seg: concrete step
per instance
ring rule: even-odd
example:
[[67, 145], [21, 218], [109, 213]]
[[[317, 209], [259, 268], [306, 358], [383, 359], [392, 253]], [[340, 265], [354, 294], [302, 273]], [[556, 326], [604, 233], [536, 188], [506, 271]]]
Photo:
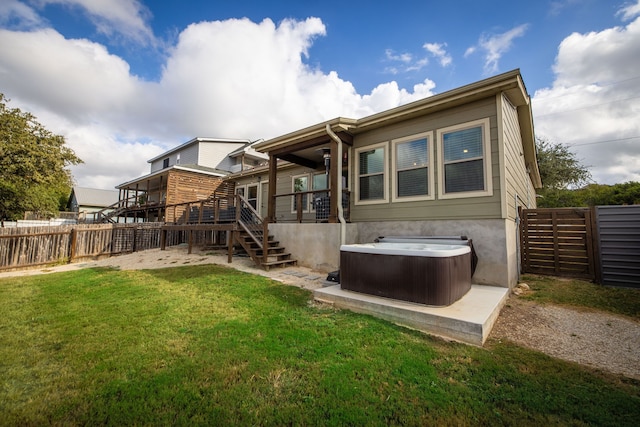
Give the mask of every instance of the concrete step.
[[482, 346], [488, 337], [501, 309], [507, 301], [509, 293], [509, 288], [478, 285], [472, 285], [471, 289], [460, 299], [448, 307], [437, 307], [391, 299], [350, 291], [343, 290], [338, 285], [318, 289], [314, 290], [314, 299], [323, 302], [328, 302], [337, 307], [371, 315], [388, 320], [395, 323], [448, 339], [475, 345]]

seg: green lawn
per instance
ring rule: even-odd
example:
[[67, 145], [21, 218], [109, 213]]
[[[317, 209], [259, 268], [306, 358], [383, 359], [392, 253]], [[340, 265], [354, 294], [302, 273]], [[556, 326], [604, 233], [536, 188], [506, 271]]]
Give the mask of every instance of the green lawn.
[[576, 279], [561, 279], [547, 276], [529, 275], [524, 275], [520, 281], [530, 285], [532, 292], [522, 297], [540, 303], [551, 303], [581, 309], [592, 309], [606, 311], [640, 320], [640, 289], [623, 288], [604, 286]]
[[640, 417], [640, 382], [597, 372], [507, 343], [492, 342], [485, 349], [447, 342], [364, 315], [312, 305], [310, 292], [224, 267], [207, 265], [138, 271], [97, 269], [0, 280], [0, 425], [19, 425], [425, 425], [636, 425]]

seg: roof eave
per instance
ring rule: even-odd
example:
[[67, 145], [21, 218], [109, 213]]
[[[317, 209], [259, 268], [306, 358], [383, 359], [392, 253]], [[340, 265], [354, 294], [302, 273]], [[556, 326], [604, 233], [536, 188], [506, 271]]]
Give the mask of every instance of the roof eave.
[[233, 143], [242, 143], [244, 144], [252, 142], [250, 140], [240, 139], [230, 139], [216, 138], [196, 137], [170, 150], [166, 151], [155, 157], [151, 159], [147, 160], [147, 163], [151, 163], [155, 161], [168, 156], [189, 146], [197, 142], [210, 142]]
[[274, 150], [275, 148], [314, 138], [322, 135], [326, 135], [326, 126], [329, 125], [334, 132], [345, 131], [349, 132], [353, 128], [354, 128], [358, 120], [342, 117], [338, 117], [333, 119], [310, 126], [291, 133], [280, 136], [260, 143], [255, 145], [254, 149], [259, 152], [265, 153]]

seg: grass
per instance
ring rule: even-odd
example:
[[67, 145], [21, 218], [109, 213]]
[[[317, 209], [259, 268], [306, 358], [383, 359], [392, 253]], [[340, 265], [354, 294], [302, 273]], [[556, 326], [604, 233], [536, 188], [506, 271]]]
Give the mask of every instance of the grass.
[[310, 304], [310, 292], [220, 266], [204, 265], [141, 271], [95, 269], [0, 280], [0, 425], [336, 425], [635, 425], [640, 417], [640, 382], [584, 368], [506, 343], [493, 343], [487, 349], [447, 342], [367, 316]]
[[610, 312], [640, 320], [640, 289], [622, 288], [604, 286], [576, 279], [560, 279], [555, 277], [531, 275], [526, 275], [521, 278], [521, 282], [527, 283], [533, 292], [526, 294], [522, 298], [542, 303], [550, 303], [584, 309], [592, 309]]

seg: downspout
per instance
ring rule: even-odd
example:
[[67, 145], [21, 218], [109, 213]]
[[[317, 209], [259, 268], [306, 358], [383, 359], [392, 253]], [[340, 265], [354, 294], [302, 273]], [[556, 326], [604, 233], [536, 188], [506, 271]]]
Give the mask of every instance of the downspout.
[[[343, 245], [345, 244], [346, 232], [346, 222], [344, 218], [344, 213], [342, 203], [342, 187], [337, 190], [339, 191], [338, 204], [338, 219], [341, 225], [340, 230], [340, 244]], [[341, 139], [332, 131], [331, 127], [327, 122], [326, 127], [326, 131], [329, 136], [338, 144], [337, 151], [337, 155], [338, 159], [335, 160], [339, 166], [339, 170], [341, 170], [342, 164], [342, 156], [343, 144]], [[339, 187], [341, 187], [342, 179], [338, 179]]]

